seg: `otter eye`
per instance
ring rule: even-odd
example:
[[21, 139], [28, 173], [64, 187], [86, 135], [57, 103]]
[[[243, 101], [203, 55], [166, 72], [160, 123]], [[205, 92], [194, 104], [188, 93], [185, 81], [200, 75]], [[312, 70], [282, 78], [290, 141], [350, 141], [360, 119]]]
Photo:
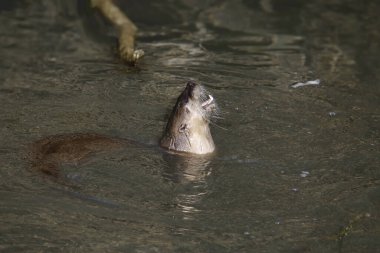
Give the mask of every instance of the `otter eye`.
[[179, 128], [179, 132], [181, 133], [185, 131], [187, 127], [187, 125], [185, 124], [181, 124]]

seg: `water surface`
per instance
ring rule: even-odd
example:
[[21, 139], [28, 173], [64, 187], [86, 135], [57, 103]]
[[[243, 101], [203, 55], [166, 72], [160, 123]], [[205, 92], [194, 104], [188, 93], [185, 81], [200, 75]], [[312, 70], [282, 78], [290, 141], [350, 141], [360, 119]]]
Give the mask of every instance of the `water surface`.
[[[138, 47], [146, 51], [146, 58], [135, 68], [125, 66], [115, 55], [116, 31], [83, 1], [18, 1], [0, 4], [0, 119], [0, 252], [318, 252], [379, 252], [380, 166], [380, 76], [378, 71], [380, 50], [379, 19], [380, 5], [375, 1], [290, 1], [288, 5], [280, 1], [202, 1], [192, 0], [151, 2], [147, 1], [119, 1], [120, 5], [139, 27]], [[218, 151], [212, 158], [182, 157], [168, 154], [154, 147], [130, 147], [118, 152], [103, 154], [74, 166], [63, 166], [64, 174], [76, 187], [64, 187], [29, 169], [27, 159], [28, 145], [34, 141], [53, 134], [87, 132], [132, 139], [148, 144], [156, 144], [159, 139], [174, 101], [189, 78], [206, 86], [218, 101], [222, 118], [211, 128]], [[292, 88], [292, 83], [320, 79], [321, 85]]]

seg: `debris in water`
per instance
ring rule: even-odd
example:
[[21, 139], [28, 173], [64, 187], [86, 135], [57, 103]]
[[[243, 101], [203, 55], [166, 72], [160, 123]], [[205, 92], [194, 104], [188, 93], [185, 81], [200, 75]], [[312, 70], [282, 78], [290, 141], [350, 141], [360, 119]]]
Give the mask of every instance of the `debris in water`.
[[297, 82], [291, 85], [292, 88], [298, 88], [303, 86], [318, 85], [320, 84], [320, 79], [315, 79], [317, 80], [313, 80], [305, 82], [306, 83], [301, 82]]
[[310, 173], [307, 171], [301, 171], [301, 172], [300, 176], [304, 178], [308, 176]]

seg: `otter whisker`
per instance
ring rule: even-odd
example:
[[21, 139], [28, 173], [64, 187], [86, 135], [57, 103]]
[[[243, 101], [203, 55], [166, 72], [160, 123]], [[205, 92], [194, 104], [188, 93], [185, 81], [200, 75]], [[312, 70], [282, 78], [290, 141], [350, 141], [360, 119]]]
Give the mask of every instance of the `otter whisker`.
[[209, 121], [210, 124], [215, 126], [223, 130], [226, 130], [227, 132], [228, 129], [221, 126], [215, 123], [216, 122]]
[[216, 115], [211, 115], [211, 118], [218, 119], [223, 119], [223, 120], [226, 118]]

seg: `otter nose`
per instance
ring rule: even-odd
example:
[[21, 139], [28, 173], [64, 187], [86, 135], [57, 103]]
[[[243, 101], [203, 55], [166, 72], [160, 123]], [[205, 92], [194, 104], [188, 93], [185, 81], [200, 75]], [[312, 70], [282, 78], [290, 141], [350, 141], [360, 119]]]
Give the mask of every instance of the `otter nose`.
[[196, 83], [192, 81], [188, 81], [187, 84], [187, 88], [191, 90], [197, 85]]
[[186, 87], [185, 91], [186, 95], [187, 98], [191, 98], [193, 95], [194, 89], [197, 85], [196, 83], [192, 81], [188, 81]]

